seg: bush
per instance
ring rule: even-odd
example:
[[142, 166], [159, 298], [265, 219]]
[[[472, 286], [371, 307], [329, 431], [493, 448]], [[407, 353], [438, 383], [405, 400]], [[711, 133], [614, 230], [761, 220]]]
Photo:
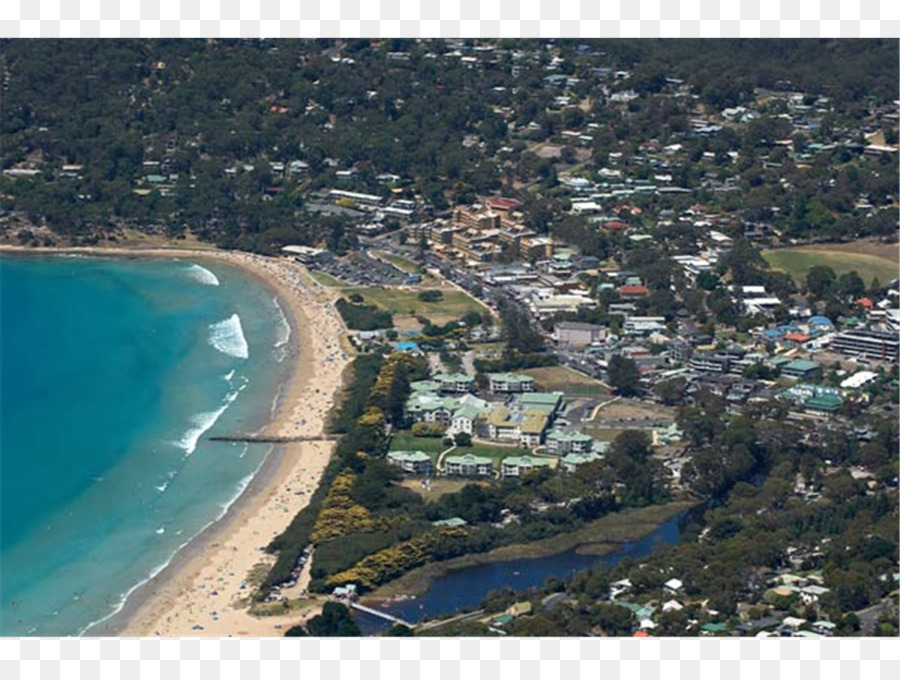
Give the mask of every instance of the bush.
[[454, 438], [456, 446], [461, 447], [470, 447], [472, 444], [472, 437], [469, 433], [461, 432], [455, 435]]
[[418, 300], [425, 302], [437, 302], [443, 299], [443, 295], [442, 291], [438, 290], [425, 290], [418, 293]]
[[313, 617], [307, 624], [308, 633], [313, 636], [320, 637], [341, 637], [360, 636], [360, 630], [351, 617], [349, 610], [346, 606], [333, 602], [326, 602], [321, 614]]
[[411, 430], [414, 436], [423, 437], [428, 437], [437, 438], [443, 436], [446, 427], [438, 423], [430, 423], [420, 422], [412, 425]]
[[350, 330], [363, 330], [363, 331], [392, 328], [393, 324], [392, 315], [388, 312], [371, 305], [357, 304], [342, 298], [336, 302], [336, 307]]

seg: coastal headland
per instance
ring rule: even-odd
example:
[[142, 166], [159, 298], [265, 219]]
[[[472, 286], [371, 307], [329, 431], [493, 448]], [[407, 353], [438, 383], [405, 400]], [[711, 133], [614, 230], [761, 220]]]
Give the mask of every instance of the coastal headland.
[[[153, 636], [281, 636], [285, 628], [318, 612], [317, 606], [283, 616], [255, 617], [248, 612], [254, 574], [267, 569], [275, 560], [263, 550], [307, 503], [318, 485], [335, 444], [324, 437], [326, 418], [342, 385], [342, 375], [353, 353], [344, 333], [343, 323], [331, 303], [333, 294], [315, 282], [301, 265], [287, 260], [259, 256], [241, 252], [168, 248], [17, 248], [0, 246], [0, 253], [31, 256], [69, 254], [102, 257], [148, 258], [175, 258], [223, 263], [238, 267], [275, 293], [291, 327], [290, 368], [282, 382], [271, 422], [258, 435], [291, 442], [278, 444], [242, 495], [219, 521], [213, 524], [183, 548], [163, 571], [133, 592], [117, 615], [87, 631], [87, 635]], [[295, 597], [304, 591], [309, 574], [303, 573], [289, 595]]]

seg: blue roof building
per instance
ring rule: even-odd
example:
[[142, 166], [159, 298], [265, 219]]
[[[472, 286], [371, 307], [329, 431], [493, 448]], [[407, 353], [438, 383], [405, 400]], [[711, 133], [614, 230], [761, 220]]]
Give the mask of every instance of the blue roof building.
[[394, 346], [396, 351], [417, 354], [421, 352], [419, 345], [415, 342], [406, 341], [404, 342], [396, 342]]

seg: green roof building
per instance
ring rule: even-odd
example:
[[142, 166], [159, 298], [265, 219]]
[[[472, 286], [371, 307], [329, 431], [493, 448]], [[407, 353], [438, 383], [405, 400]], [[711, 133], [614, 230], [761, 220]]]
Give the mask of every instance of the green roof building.
[[441, 397], [434, 393], [420, 391], [412, 394], [408, 399], [406, 405], [406, 410], [409, 420], [414, 423], [419, 422], [450, 424], [452, 414], [459, 408], [459, 400], [452, 397]]
[[453, 455], [445, 457], [443, 472], [448, 475], [474, 477], [483, 476], [491, 476], [493, 473], [493, 462], [491, 458], [477, 456], [471, 453], [457, 456]]
[[400, 468], [405, 472], [413, 474], [431, 474], [433, 468], [433, 464], [430, 456], [421, 451], [392, 451], [387, 454], [387, 458], [388, 462]]
[[785, 364], [780, 367], [781, 375], [792, 378], [807, 380], [821, 377], [821, 366], [818, 362], [800, 359], [796, 359]]
[[471, 391], [474, 387], [475, 380], [474, 377], [459, 373], [453, 374], [438, 374], [433, 377], [433, 381], [439, 385], [439, 390], [444, 393], [457, 394], [464, 394]]
[[563, 392], [532, 392], [520, 394], [517, 400], [518, 405], [526, 409], [539, 409], [545, 411], [550, 415], [555, 414], [562, 404]]
[[584, 453], [569, 453], [560, 459], [560, 463], [565, 471], [570, 472], [574, 472], [578, 466], [588, 463], [602, 460], [602, 456], [592, 452], [588, 452]]
[[575, 452], [591, 452], [594, 440], [590, 436], [580, 432], [566, 432], [559, 430], [553, 430], [546, 436], [546, 444], [549, 451], [559, 455], [563, 455]]
[[421, 380], [410, 383], [410, 387], [413, 393], [437, 393], [440, 389], [440, 383], [435, 380]]
[[461, 527], [467, 525], [467, 522], [463, 519], [459, 517], [453, 517], [447, 519], [439, 520], [432, 522], [433, 527], [434, 526]]
[[803, 404], [804, 410], [829, 413], [833, 413], [840, 410], [844, 400], [839, 396], [831, 394], [823, 394], [807, 399]]
[[511, 393], [534, 392], [534, 378], [527, 375], [511, 373], [496, 373], [494, 374], [489, 374], [489, 382], [490, 390], [495, 393]]
[[700, 629], [702, 632], [713, 635], [723, 633], [728, 631], [728, 626], [724, 623], [716, 622], [718, 623], [707, 623], [702, 625]]
[[517, 477], [536, 469], [546, 468], [550, 466], [549, 460], [530, 456], [522, 456], [520, 457], [511, 457], [503, 459], [501, 472], [503, 477]]

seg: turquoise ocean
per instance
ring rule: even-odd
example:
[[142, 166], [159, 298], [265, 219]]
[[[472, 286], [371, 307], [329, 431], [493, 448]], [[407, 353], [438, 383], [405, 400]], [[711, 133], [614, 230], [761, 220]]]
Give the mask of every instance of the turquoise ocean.
[[208, 441], [211, 435], [256, 431], [270, 421], [275, 393], [286, 369], [290, 329], [271, 290], [229, 265], [166, 259], [111, 259], [70, 256], [0, 257], [0, 635], [81, 635], [116, 613], [129, 593], [163, 568], [178, 550], [219, 517], [242, 492], [269, 452], [268, 446]]

